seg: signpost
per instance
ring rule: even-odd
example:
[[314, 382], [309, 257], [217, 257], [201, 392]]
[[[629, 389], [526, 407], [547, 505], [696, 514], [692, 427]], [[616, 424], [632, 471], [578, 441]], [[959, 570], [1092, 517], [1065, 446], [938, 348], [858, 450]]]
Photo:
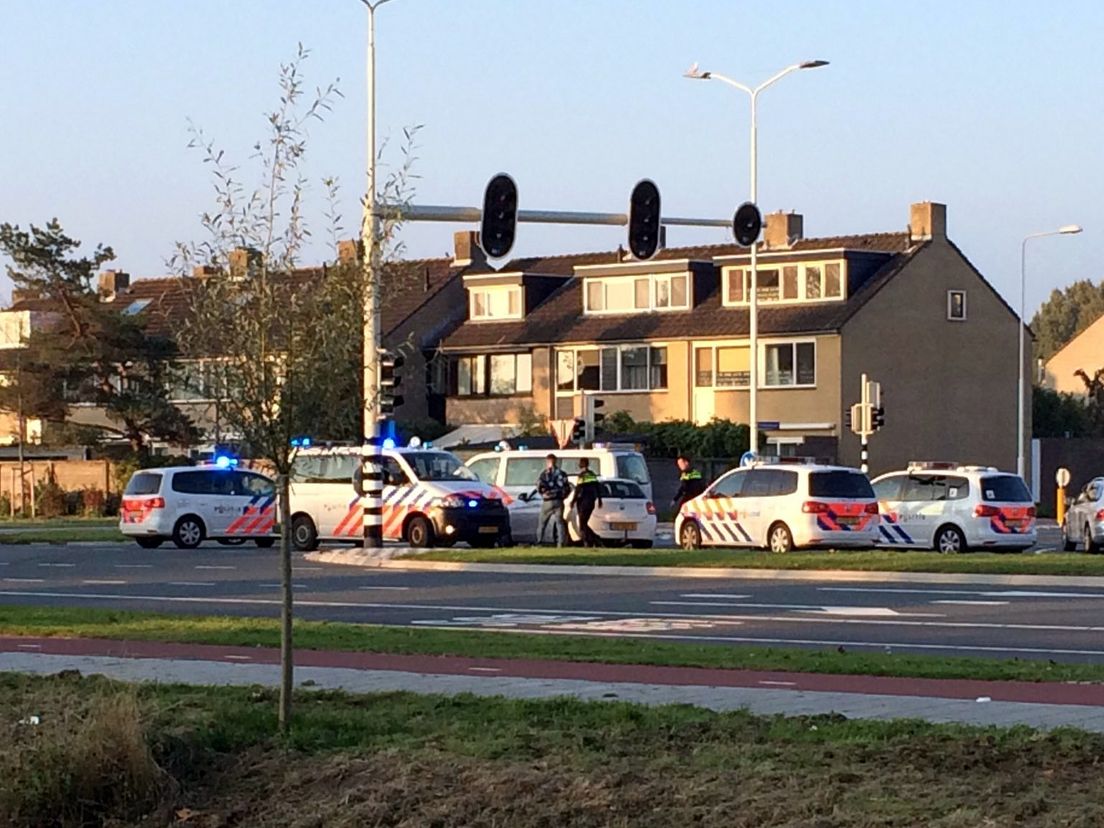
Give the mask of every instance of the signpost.
[[1066, 503], [1066, 487], [1070, 484], [1071, 475], [1069, 469], [1065, 467], [1059, 467], [1056, 472], [1057, 496], [1056, 513], [1057, 523], [1061, 526], [1064, 522]]

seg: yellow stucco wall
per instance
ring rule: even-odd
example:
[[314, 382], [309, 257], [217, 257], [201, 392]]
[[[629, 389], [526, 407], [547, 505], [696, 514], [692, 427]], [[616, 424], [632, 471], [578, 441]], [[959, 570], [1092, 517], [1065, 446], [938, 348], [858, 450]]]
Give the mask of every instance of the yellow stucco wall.
[[1084, 396], [1087, 391], [1083, 382], [1074, 372], [1083, 369], [1091, 378], [1096, 371], [1104, 367], [1104, 316], [1102, 316], [1053, 356], [1045, 365], [1043, 383], [1045, 387], [1061, 392], [1072, 393]]

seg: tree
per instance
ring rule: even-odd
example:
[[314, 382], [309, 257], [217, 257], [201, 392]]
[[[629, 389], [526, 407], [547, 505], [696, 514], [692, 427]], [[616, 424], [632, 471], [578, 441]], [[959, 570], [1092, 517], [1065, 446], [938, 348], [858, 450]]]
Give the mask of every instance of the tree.
[[149, 437], [185, 445], [195, 437], [191, 421], [168, 401], [165, 379], [177, 352], [171, 342], [146, 335], [142, 319], [120, 313], [116, 305], [101, 300], [95, 281], [97, 268], [115, 257], [111, 248], [100, 245], [87, 257], [76, 253], [82, 242], [67, 236], [56, 217], [41, 228], [31, 224], [29, 231], [8, 223], [0, 225], [0, 250], [13, 261], [6, 269], [15, 287], [41, 300], [49, 316], [49, 324], [29, 332], [8, 383], [0, 389], [0, 407], [55, 423], [67, 419], [75, 402], [92, 403], [107, 415], [104, 428], [125, 438], [136, 453], [144, 453]]
[[1039, 438], [1062, 437], [1081, 437], [1090, 436], [1092, 429], [1089, 412], [1084, 400], [1078, 395], [1060, 392], [1042, 387], [1034, 387], [1032, 397], [1032, 420], [1033, 436]]
[[1076, 336], [1104, 314], [1104, 281], [1094, 285], [1090, 280], [1080, 280], [1063, 289], [1055, 289], [1048, 300], [1041, 306], [1031, 321], [1031, 328], [1035, 336], [1035, 353], [1038, 358], [1048, 359]]
[[1074, 373], [1083, 381], [1086, 388], [1086, 409], [1091, 431], [1091, 436], [1104, 436], [1104, 368], [1096, 370], [1091, 377], [1086, 371], [1079, 369]]

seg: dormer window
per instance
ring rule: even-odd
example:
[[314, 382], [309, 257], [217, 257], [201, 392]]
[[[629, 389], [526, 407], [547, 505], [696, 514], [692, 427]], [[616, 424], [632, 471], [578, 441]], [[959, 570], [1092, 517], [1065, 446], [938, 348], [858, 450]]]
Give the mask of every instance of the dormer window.
[[522, 319], [521, 287], [517, 285], [497, 285], [488, 287], [469, 288], [469, 311], [470, 319], [475, 321], [486, 320]]
[[586, 313], [624, 313], [658, 311], [687, 310], [690, 306], [689, 278], [687, 273], [671, 273], [667, 274], [648, 274], [617, 277], [590, 277], [585, 280], [584, 300]]
[[[758, 271], [757, 287], [758, 291], [757, 299], [759, 303], [799, 303], [843, 299], [843, 263], [838, 261], [803, 264], [784, 264], [773, 267], [760, 267]], [[729, 267], [724, 269], [724, 305], [729, 306], [748, 304], [750, 296], [750, 267]]]

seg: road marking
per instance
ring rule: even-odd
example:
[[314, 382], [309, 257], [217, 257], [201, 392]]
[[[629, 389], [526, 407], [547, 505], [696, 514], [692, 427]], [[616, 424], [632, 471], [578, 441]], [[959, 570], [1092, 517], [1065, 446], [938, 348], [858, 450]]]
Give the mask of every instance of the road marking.
[[42, 644], [18, 644], [17, 647], [19, 649], [42, 649]]
[[[280, 589], [283, 585], [279, 583], [272, 583], [270, 584], [258, 584], [259, 588], [268, 589]], [[298, 583], [294, 583], [291, 585], [293, 589], [306, 589], [307, 585]]]
[[124, 580], [103, 580], [87, 579], [82, 581], [83, 584], [88, 585], [124, 585], [128, 582]]
[[197, 565], [193, 568], [197, 570], [236, 570], [237, 566], [227, 565]]
[[234, 655], [230, 654], [223, 657], [229, 660], [247, 661], [251, 661], [253, 657], [242, 655]]
[[152, 568], [153, 564], [115, 564], [114, 567], [124, 569], [141, 569]]
[[1005, 601], [969, 600], [951, 600], [935, 600], [931, 601], [932, 604], [949, 605], [978, 606], [1006, 606], [1011, 602]]
[[955, 595], [974, 595], [988, 597], [1046, 597], [1069, 598], [1104, 598], [1104, 593], [1089, 593], [1046, 591], [1006, 590], [997, 591], [991, 590], [937, 589], [889, 588], [836, 587], [818, 587], [819, 591], [902, 594]]
[[9, 583], [44, 583], [44, 579], [32, 578], [12, 578], [4, 578], [3, 581]]
[[750, 594], [715, 594], [693, 593], [683, 594], [679, 596], [683, 598], [702, 599], [735, 599], [737, 600], [751, 598]]
[[819, 609], [803, 609], [798, 611], [828, 615], [871, 617], [894, 617], [908, 615], [927, 615], [929, 614], [906, 613], [900, 613], [889, 608], [873, 607], [823, 607]]
[[469, 671], [478, 672], [495, 673], [502, 672], [502, 668], [478, 667], [469, 667], [468, 669]]
[[217, 585], [213, 582], [183, 581], [168, 582], [168, 585], [173, 586], [198, 587], [212, 587]]
[[797, 682], [763, 680], [756, 682], [761, 685], [772, 686], [783, 686], [790, 687], [797, 686]]
[[75, 563], [60, 563], [49, 562], [45, 563], [39, 563], [38, 567], [66, 568], [70, 568], [75, 567]]
[[945, 617], [942, 613], [900, 612], [888, 608], [868, 607], [838, 607], [814, 605], [716, 602], [702, 601], [651, 601], [651, 605], [669, 606], [733, 607], [749, 609], [782, 609], [831, 615], [893, 616], [906, 617]]
[[407, 586], [362, 586], [358, 588], [361, 590], [395, 591], [406, 591], [411, 588]]

